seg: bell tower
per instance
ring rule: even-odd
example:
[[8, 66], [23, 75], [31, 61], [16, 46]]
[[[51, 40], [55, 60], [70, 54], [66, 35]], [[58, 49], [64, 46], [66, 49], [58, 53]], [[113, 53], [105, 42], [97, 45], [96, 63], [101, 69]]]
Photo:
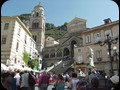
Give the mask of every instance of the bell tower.
[[36, 42], [36, 46], [39, 53], [40, 54], [41, 53], [43, 48], [44, 48], [45, 38], [45, 22], [44, 9], [42, 5], [41, 4], [40, 2], [38, 5], [34, 7], [34, 9], [31, 14], [30, 19], [29, 29], [33, 36], [32, 35], [33, 38]]

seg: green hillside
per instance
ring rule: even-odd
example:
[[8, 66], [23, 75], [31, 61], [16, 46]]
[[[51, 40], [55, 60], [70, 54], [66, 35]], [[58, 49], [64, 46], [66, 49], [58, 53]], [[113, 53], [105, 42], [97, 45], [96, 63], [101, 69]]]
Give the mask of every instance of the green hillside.
[[46, 27], [45, 31], [46, 29], [45, 34], [46, 38], [48, 36], [50, 36], [56, 39], [61, 37], [67, 30], [66, 24], [68, 23], [65, 23], [64, 25], [56, 27], [57, 26], [53, 26], [55, 25], [51, 23], [46, 23]]
[[[61, 37], [67, 30], [67, 26], [65, 25], [67, 25], [66, 21], [63, 25], [59, 26], [53, 26], [55, 25], [51, 23], [47, 23], [46, 21], [45, 30], [45, 34], [46, 38], [48, 36], [50, 36], [56, 39]], [[20, 15], [19, 16], [19, 17], [21, 20], [22, 21], [26, 24], [25, 21], [26, 21], [30, 22], [29, 21], [30, 14], [22, 14]]]

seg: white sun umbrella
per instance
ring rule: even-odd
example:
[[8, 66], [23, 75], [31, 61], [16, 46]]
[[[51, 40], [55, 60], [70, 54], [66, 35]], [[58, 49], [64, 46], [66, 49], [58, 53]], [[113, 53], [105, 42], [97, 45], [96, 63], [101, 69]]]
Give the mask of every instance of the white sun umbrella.
[[12, 69], [18, 69], [22, 70], [24, 68], [22, 66], [18, 64], [13, 64], [15, 65], [9, 66], [10, 71]]
[[1, 63], [1, 70], [8, 70], [8, 68], [5, 64]]
[[31, 71], [33, 70], [29, 67], [26, 67], [26, 66], [22, 69], [24, 70]]

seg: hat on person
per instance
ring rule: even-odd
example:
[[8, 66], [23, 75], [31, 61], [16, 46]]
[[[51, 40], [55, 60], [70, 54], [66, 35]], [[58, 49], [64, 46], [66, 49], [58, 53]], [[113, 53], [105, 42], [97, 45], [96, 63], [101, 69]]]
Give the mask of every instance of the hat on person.
[[110, 79], [113, 84], [118, 84], [119, 82], [119, 76], [115, 75], [110, 78]]

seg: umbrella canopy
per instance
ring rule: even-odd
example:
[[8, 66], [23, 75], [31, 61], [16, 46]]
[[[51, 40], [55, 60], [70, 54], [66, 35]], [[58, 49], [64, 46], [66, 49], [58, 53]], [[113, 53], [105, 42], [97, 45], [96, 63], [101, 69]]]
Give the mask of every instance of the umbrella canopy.
[[8, 70], [8, 68], [5, 64], [1, 63], [1, 70]]
[[26, 65], [23, 69], [24, 70], [31, 71], [34, 70], [29, 67], [26, 67]]
[[18, 64], [13, 64], [15, 65], [9, 66], [10, 71], [12, 69], [18, 69], [22, 70], [24, 68], [22, 66]]

